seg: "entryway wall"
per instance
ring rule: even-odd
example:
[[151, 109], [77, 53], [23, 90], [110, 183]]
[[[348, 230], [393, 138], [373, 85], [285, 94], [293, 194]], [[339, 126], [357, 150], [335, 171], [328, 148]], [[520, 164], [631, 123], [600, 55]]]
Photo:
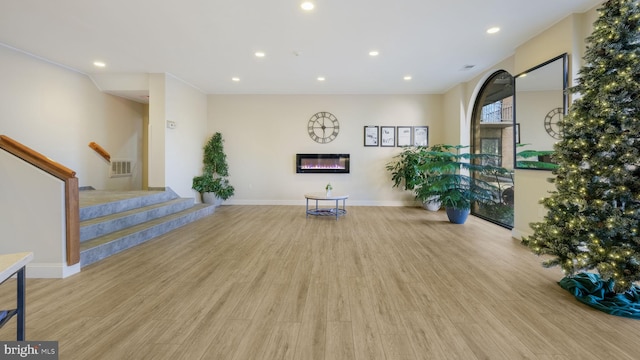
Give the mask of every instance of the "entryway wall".
[[[209, 115], [209, 134], [218, 131], [222, 133], [225, 141], [224, 146], [228, 157], [230, 182], [236, 189], [235, 195], [226, 202], [230, 204], [304, 205], [304, 193], [323, 190], [327, 183], [332, 183], [335, 192], [349, 194], [349, 204], [354, 205], [370, 205], [380, 206], [414, 204], [413, 194], [392, 188], [390, 176], [384, 166], [403, 149], [399, 147], [364, 147], [364, 126], [429, 126], [429, 140], [431, 144], [443, 141], [444, 129], [442, 95], [208, 95]], [[351, 157], [351, 174], [295, 174], [295, 153], [348, 153]], [[319, 144], [308, 136], [307, 121], [318, 111], [327, 111], [336, 116], [340, 125], [340, 132], [335, 140], [327, 144]]]
[[[456, 96], [460, 95], [464, 98], [465, 110], [460, 112], [461, 121], [459, 142], [468, 144], [473, 104], [482, 85], [491, 74], [500, 69], [506, 70], [512, 74], [517, 74], [564, 53], [568, 53], [570, 65], [569, 74], [569, 86], [575, 83], [578, 71], [582, 64], [582, 58], [585, 48], [585, 39], [592, 31], [592, 25], [597, 18], [597, 6], [582, 14], [574, 14], [562, 20], [516, 49], [513, 56], [508, 58], [497, 64], [480, 76], [445, 93], [445, 99], [451, 99], [445, 105], [445, 113], [454, 112]], [[514, 176], [514, 181], [516, 188], [515, 194], [514, 221], [513, 236], [518, 239], [532, 234], [529, 224], [533, 222], [541, 221], [546, 213], [546, 209], [538, 202], [556, 188], [547, 179], [553, 175], [548, 171], [516, 169]], [[518, 192], [518, 188], [527, 190]], [[517, 107], [517, 97], [515, 101]]]

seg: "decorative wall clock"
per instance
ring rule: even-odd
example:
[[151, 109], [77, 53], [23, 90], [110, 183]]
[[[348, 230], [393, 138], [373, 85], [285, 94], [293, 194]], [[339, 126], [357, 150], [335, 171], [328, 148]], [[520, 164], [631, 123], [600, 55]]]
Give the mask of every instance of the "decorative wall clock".
[[332, 114], [328, 112], [318, 112], [311, 117], [308, 122], [308, 135], [316, 142], [325, 144], [334, 140], [338, 135], [340, 129], [338, 119]]
[[544, 122], [544, 127], [547, 132], [552, 138], [560, 140], [562, 137], [562, 131], [561, 127], [559, 123], [563, 118], [564, 112], [562, 107], [552, 109], [545, 117]]

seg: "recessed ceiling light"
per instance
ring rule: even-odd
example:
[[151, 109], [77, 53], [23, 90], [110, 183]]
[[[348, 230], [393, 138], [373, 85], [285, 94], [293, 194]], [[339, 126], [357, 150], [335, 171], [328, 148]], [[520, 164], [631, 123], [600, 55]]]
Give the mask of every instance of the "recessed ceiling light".
[[313, 10], [315, 6], [314, 3], [313, 3], [309, 1], [304, 1], [306, 2], [301, 3], [301, 5], [300, 5], [303, 10], [308, 11]]
[[239, 82], [240, 80], [240, 78], [238, 77], [232, 77], [232, 78], [231, 80], [235, 82]]
[[100, 67], [104, 67], [107, 65], [103, 62], [99, 61], [95, 61], [93, 64], [95, 65], [93, 66]]
[[379, 52], [375, 50], [374, 51], [370, 51], [369, 54], [370, 56], [374, 57], [379, 55]]
[[412, 79], [412, 76], [407, 75], [406, 77], [405, 75], [403, 79], [406, 81], [408, 81]]
[[255, 56], [260, 58], [265, 57], [266, 54], [264, 52], [258, 51], [259, 52], [255, 52]]
[[500, 31], [500, 28], [498, 27], [492, 27], [486, 30], [488, 31], [485, 31], [489, 34], [494, 34]]
[[325, 77], [320, 76], [316, 78], [318, 79], [316, 80], [321, 81], [325, 81], [326, 80]]

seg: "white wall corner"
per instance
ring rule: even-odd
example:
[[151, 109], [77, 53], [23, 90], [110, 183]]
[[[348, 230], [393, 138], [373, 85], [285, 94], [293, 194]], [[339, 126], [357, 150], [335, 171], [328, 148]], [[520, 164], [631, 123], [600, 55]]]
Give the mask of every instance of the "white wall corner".
[[119, 74], [89, 74], [88, 76], [97, 88], [102, 92], [121, 97], [134, 101], [142, 103], [149, 103], [149, 74], [143, 73], [121, 73]]

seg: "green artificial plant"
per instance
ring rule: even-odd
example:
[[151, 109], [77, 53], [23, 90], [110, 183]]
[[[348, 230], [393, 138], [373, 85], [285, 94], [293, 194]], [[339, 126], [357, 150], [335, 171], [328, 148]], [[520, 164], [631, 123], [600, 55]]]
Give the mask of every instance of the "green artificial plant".
[[422, 181], [416, 188], [416, 196], [421, 199], [427, 199], [436, 195], [445, 208], [460, 210], [469, 210], [473, 203], [487, 204], [500, 202], [500, 190], [492, 181], [496, 174], [505, 174], [509, 172], [502, 167], [491, 165], [493, 159], [499, 155], [462, 152], [469, 146], [439, 144], [423, 150], [422, 155], [427, 160], [417, 167], [423, 172]]
[[[523, 150], [516, 153], [516, 167], [523, 169], [530, 169], [551, 170], [555, 169], [559, 166], [553, 162], [541, 161], [539, 159], [544, 159], [550, 157], [554, 155], [555, 151], [551, 150]], [[515, 146], [520, 147], [529, 145], [531, 144], [518, 144]]]
[[405, 147], [402, 152], [394, 157], [393, 161], [387, 164], [386, 168], [391, 174], [391, 179], [393, 182], [393, 187], [397, 187], [406, 190], [414, 191], [416, 187], [421, 186], [424, 182], [426, 175], [424, 171], [420, 167], [428, 160], [425, 155], [426, 147], [422, 147]]
[[234, 193], [234, 188], [228, 183], [228, 165], [226, 159], [226, 155], [223, 148], [223, 139], [221, 133], [217, 132], [208, 140], [203, 149], [204, 150], [203, 161], [203, 174], [193, 178], [192, 188], [201, 193], [212, 193], [223, 200], [230, 198]]
[[[429, 147], [407, 147], [399, 154], [394, 157], [394, 161], [387, 164], [386, 169], [390, 172], [394, 187], [414, 192], [416, 199], [423, 202], [439, 202], [446, 208], [452, 208], [458, 210], [469, 210], [472, 203], [491, 204], [500, 203], [500, 190], [493, 182], [495, 175], [509, 173], [505, 168], [490, 165], [497, 155], [489, 154], [473, 154], [461, 152], [469, 146], [440, 144]], [[470, 173], [475, 171], [475, 177]]]

